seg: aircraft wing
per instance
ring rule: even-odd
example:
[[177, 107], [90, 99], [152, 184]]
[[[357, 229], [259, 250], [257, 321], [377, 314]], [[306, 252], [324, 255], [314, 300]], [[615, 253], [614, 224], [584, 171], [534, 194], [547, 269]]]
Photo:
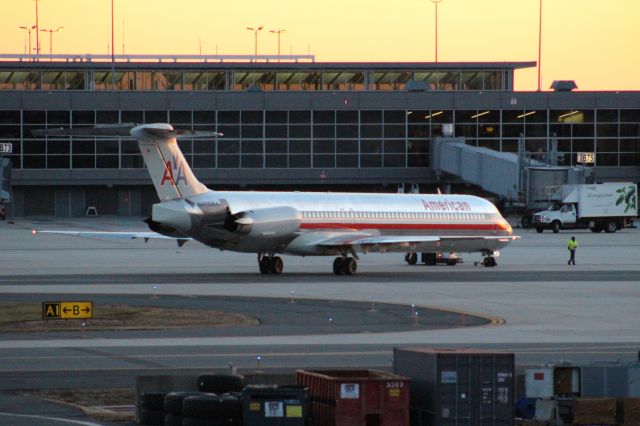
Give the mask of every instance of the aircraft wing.
[[429, 242], [436, 242], [440, 240], [440, 237], [436, 236], [386, 236], [375, 235], [375, 236], [359, 234], [345, 234], [316, 243], [317, 245], [324, 246], [366, 245], [405, 244]]
[[136, 232], [114, 231], [75, 231], [53, 230], [35, 230], [31, 231], [33, 235], [42, 234], [50, 234], [67, 235], [90, 238], [104, 238], [127, 239], [144, 239], [146, 243], [149, 239], [158, 239], [173, 240], [177, 241], [178, 245], [181, 246], [187, 241], [193, 240], [192, 238], [186, 237], [182, 238], [172, 237], [163, 235], [153, 232]]
[[520, 238], [515, 236], [450, 236], [446, 235], [438, 236], [374, 235], [359, 233], [345, 233], [316, 241], [309, 241], [308, 245], [315, 245], [329, 249], [334, 248], [360, 248], [363, 252], [376, 251], [382, 252], [393, 251], [446, 251], [453, 250], [457, 247], [464, 251], [465, 243], [483, 241], [490, 245], [501, 242], [504, 243]]

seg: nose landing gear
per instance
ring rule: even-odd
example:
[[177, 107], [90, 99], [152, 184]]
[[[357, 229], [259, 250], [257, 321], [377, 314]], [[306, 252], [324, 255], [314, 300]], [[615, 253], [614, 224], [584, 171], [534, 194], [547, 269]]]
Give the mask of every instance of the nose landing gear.
[[498, 252], [486, 252], [484, 253], [483, 254], [484, 258], [481, 264], [485, 267], [493, 267], [497, 266], [497, 263], [495, 259], [494, 254]]

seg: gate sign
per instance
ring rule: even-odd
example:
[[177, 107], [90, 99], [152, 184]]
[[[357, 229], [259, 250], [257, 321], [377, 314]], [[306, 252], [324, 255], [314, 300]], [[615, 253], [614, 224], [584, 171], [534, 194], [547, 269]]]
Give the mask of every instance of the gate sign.
[[57, 302], [42, 302], [42, 320], [53, 319], [93, 319], [93, 301], [85, 301], [65, 302], [59, 301]]
[[0, 154], [10, 154], [13, 152], [12, 149], [13, 148], [12, 143], [0, 143]]

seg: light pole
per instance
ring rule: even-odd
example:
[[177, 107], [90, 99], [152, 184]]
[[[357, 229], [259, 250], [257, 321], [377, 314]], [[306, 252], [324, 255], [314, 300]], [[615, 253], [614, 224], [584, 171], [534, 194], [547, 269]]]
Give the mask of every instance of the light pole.
[[280, 62], [280, 43], [281, 33], [286, 32], [286, 30], [282, 29], [278, 29], [280, 30], [271, 30], [268, 32], [272, 33], [277, 34], [278, 44], [278, 48], [277, 52], [278, 58], [278, 62]]
[[246, 27], [246, 29], [251, 31], [254, 32], [254, 56], [258, 57], [257, 56], [258, 43], [257, 40], [258, 36], [258, 32], [262, 30], [264, 26], [260, 26], [256, 28], [248, 27]]
[[39, 37], [39, 33], [38, 35], [39, 30], [38, 3], [39, 0], [33, 0], [35, 1], [36, 11], [36, 22], [35, 26], [36, 32], [36, 55], [39, 55], [40, 50]]
[[541, 36], [542, 28], [542, 0], [539, 0], [539, 32], [538, 61], [538, 81], [537, 92], [541, 91], [541, 50], [542, 40]]
[[114, 29], [114, 0], [111, 0], [111, 62], [112, 74], [112, 90], [115, 90], [115, 62]]
[[21, 26], [18, 28], [26, 30], [28, 32], [29, 48], [29, 55], [31, 55], [32, 48], [31, 37], [31, 31], [36, 28], [36, 25], [34, 25], [30, 27], [25, 26]]
[[44, 32], [48, 32], [50, 35], [50, 57], [52, 54], [52, 34], [60, 31], [65, 27], [61, 26], [54, 30], [52, 29], [42, 29], [39, 31]]
[[430, 0], [435, 6], [435, 62], [438, 63], [438, 4], [443, 0]]

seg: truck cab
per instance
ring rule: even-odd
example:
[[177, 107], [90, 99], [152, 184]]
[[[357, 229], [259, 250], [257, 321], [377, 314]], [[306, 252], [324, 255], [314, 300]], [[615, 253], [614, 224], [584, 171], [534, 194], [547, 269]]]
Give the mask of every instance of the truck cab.
[[552, 229], [554, 233], [558, 233], [563, 228], [575, 226], [577, 221], [577, 213], [575, 204], [571, 203], [567, 204], [561, 203], [557, 203], [551, 205], [547, 210], [535, 213], [533, 216], [533, 224], [535, 227], [537, 232], [540, 233], [546, 228]]

